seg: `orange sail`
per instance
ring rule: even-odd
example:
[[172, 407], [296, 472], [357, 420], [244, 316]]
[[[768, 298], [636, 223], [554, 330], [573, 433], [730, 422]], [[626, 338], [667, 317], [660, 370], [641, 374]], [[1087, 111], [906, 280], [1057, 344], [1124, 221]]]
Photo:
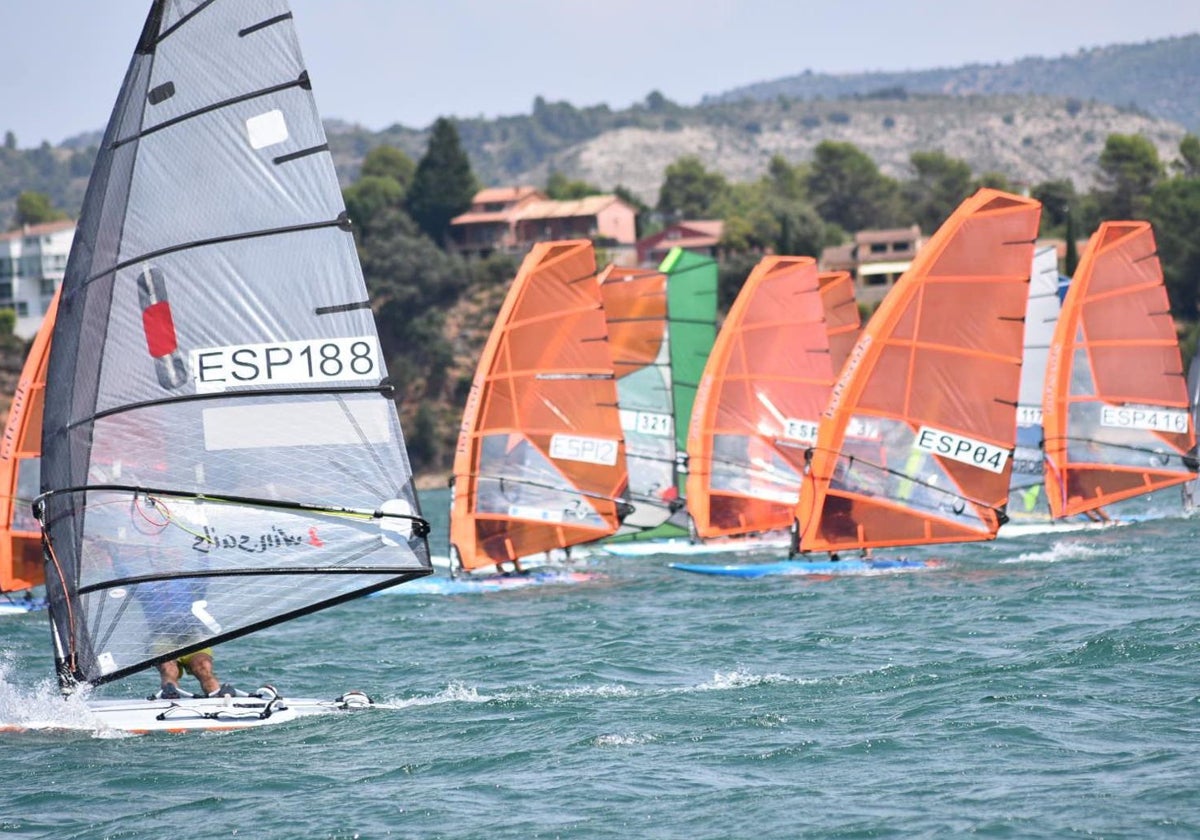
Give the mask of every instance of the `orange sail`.
[[688, 433], [689, 470], [686, 496], [697, 535], [705, 538], [789, 528], [799, 493], [806, 450], [815, 444], [819, 417], [827, 403], [835, 376], [852, 345], [859, 321], [849, 274], [842, 272], [821, 275], [810, 257], [769, 256], [760, 261], [747, 279], [724, 322], [702, 376]]
[[1034, 200], [986, 188], [965, 201], [924, 246], [865, 327], [839, 377], [822, 420], [797, 511], [800, 550], [835, 550], [990, 539], [995, 536], [1008, 495], [1028, 285], [1041, 204]]
[[462, 568], [468, 571], [608, 536], [617, 530], [627, 482], [625, 451], [620, 428], [612, 360], [591, 242], [585, 240], [539, 243], [525, 259], [501, 309], [478, 364], [465, 409], [456, 452], [450, 538], [452, 550]]
[[16, 388], [0, 446], [0, 592], [28, 589], [44, 582], [40, 527], [32, 515], [31, 504], [40, 491], [40, 466], [42, 421], [47, 363], [58, 304], [58, 295], [56, 291], [29, 352]]
[[1177, 338], [1150, 223], [1139, 221], [1104, 222], [1090, 240], [1069, 287], [1051, 345], [1043, 398], [1047, 494], [1054, 517], [1068, 516], [1196, 478], [1195, 435]]

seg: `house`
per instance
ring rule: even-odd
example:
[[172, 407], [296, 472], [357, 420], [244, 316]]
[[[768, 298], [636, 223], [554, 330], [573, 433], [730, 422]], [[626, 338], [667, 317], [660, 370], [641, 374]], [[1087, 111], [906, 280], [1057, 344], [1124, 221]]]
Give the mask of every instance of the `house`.
[[587, 238], [610, 250], [632, 249], [636, 239], [636, 209], [615, 195], [596, 195], [568, 201], [552, 200], [533, 187], [486, 188], [475, 195], [470, 210], [450, 220], [449, 247], [457, 252], [485, 255], [495, 252], [522, 253], [539, 241]]
[[820, 268], [825, 271], [848, 270], [855, 281], [856, 299], [861, 303], [874, 304], [881, 300], [909, 266], [917, 253], [926, 241], [916, 224], [906, 228], [858, 231], [851, 243], [823, 249], [819, 262]]
[[724, 222], [720, 220], [693, 220], [675, 222], [658, 232], [637, 241], [637, 261], [639, 265], [658, 265], [672, 248], [677, 247], [716, 258], [724, 231]]
[[522, 209], [529, 204], [546, 201], [548, 197], [532, 186], [486, 188], [476, 193], [469, 210], [451, 219], [448, 237], [449, 249], [462, 253], [486, 255], [496, 251], [509, 252], [518, 250], [516, 224]]
[[35, 335], [48, 308], [55, 291], [62, 282], [77, 223], [69, 219], [24, 226], [18, 230], [0, 233], [0, 307], [14, 310], [17, 316], [13, 332], [19, 337], [28, 340]]

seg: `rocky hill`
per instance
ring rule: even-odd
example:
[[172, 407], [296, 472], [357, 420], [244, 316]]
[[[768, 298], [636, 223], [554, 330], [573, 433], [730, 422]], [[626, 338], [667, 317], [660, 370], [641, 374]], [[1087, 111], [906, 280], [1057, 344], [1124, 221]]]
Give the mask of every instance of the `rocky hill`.
[[783, 96], [798, 99], [836, 99], [857, 96], [885, 89], [901, 89], [911, 93], [937, 93], [954, 95], [1043, 94], [1097, 101], [1119, 106], [1133, 106], [1153, 116], [1182, 124], [1194, 132], [1200, 129], [1200, 34], [1195, 34], [1140, 43], [1104, 46], [1053, 58], [1029, 57], [1014, 62], [891, 73], [820, 74], [809, 72], [738, 88], [709, 98], [708, 102], [727, 102], [745, 99], [768, 100]]
[[912, 152], [938, 150], [969, 163], [974, 173], [999, 172], [1015, 183], [1029, 185], [1069, 177], [1081, 191], [1093, 187], [1099, 155], [1109, 134], [1142, 134], [1154, 142], [1165, 161], [1178, 157], [1178, 144], [1186, 132], [1182, 126], [1095, 102], [1026, 96], [977, 96], [955, 97], [923, 95], [895, 99], [795, 102], [789, 100], [739, 104], [736, 120], [699, 120], [672, 130], [619, 128], [557, 154], [547, 165], [515, 176], [522, 182], [541, 183], [550, 165], [571, 176], [604, 185], [624, 184], [649, 203], [655, 202], [664, 167], [684, 154], [698, 155], [707, 167], [739, 182], [762, 176], [772, 155], [780, 154], [793, 163], [811, 160], [814, 148], [824, 140], [851, 142], [872, 157], [884, 173], [899, 178], [912, 178], [909, 162]]

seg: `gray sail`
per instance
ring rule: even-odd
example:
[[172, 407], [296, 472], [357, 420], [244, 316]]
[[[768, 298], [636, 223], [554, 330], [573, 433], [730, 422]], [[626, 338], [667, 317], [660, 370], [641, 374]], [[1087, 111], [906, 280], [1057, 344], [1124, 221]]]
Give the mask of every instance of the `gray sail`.
[[50, 358], [44, 424], [41, 516], [47, 540], [47, 587], [62, 684], [107, 682], [163, 660], [431, 572], [426, 534], [350, 227], [290, 15], [284, 0], [157, 0], [150, 11], [97, 157], [65, 276]]
[[1052, 246], [1038, 248], [1034, 254], [1026, 315], [1026, 324], [1017, 413], [1017, 433], [1011, 480], [1010, 515], [1036, 514], [1049, 517], [1049, 509], [1043, 493], [1042, 403], [1048, 353], [1061, 306], [1058, 290], [1059, 280], [1056, 249]]

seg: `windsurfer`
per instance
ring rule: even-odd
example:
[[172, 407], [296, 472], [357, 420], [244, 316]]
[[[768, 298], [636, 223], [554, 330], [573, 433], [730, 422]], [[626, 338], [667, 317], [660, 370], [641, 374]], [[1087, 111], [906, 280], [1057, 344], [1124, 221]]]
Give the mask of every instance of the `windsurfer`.
[[[144, 618], [153, 638], [151, 649], [154, 654], [166, 654], [203, 638], [213, 620], [206, 610], [207, 605], [202, 592], [203, 582], [194, 578], [176, 579], [141, 581], [129, 587], [134, 599], [141, 605]], [[166, 700], [189, 696], [179, 688], [179, 681], [185, 671], [197, 679], [205, 696], [232, 696], [237, 692], [230, 684], [221, 684], [214, 671], [212, 649], [207, 647], [158, 663], [161, 687], [156, 696]], [[111, 540], [97, 539], [91, 541], [92, 546], [125, 576], [144, 575], [155, 566], [155, 562], [146, 560], [146, 549], [123, 544], [120, 549]]]

